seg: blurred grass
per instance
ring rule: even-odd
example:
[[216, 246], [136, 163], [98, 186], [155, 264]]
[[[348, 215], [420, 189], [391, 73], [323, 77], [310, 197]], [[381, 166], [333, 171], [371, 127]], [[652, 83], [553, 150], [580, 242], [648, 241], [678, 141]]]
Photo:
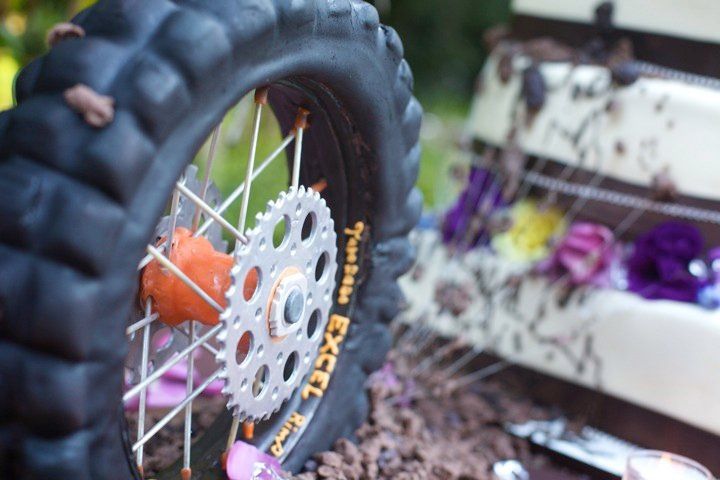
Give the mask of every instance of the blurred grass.
[[488, 28], [508, 22], [510, 14], [510, 0], [372, 0], [381, 13], [381, 21], [395, 28], [403, 41], [405, 56], [413, 69], [417, 87], [423, 90], [440, 91], [469, 99], [476, 74], [484, 62], [487, 53], [483, 35]]
[[[427, 209], [442, 208], [455, 198], [455, 185], [449, 174], [451, 167], [464, 161], [455, 144], [460, 137], [468, 107], [461, 97], [447, 97], [432, 93], [424, 95], [419, 96], [424, 99], [425, 118], [421, 135], [423, 149], [418, 184], [424, 196], [424, 204]], [[246, 99], [239, 106], [234, 108], [223, 124], [220, 143], [213, 169], [213, 179], [225, 199], [244, 180], [250, 146], [252, 114]], [[285, 157], [281, 155], [253, 182], [251, 189], [252, 194], [249, 207], [248, 226], [253, 225], [255, 214], [264, 210], [268, 201], [276, 198], [278, 193], [288, 186], [289, 173]], [[256, 159], [256, 167], [279, 145], [282, 139], [276, 120], [269, 111], [263, 115]], [[199, 168], [202, 179], [209, 150], [209, 139], [198, 154], [194, 162]], [[224, 215], [233, 223], [237, 221], [241, 202], [235, 202]], [[243, 133], [236, 138], [230, 138], [239, 131]]]
[[[250, 149], [252, 124], [252, 112], [249, 103], [250, 98], [245, 98], [239, 105], [232, 109], [224, 121], [221, 131], [220, 142], [214, 162], [212, 179], [225, 199], [244, 181]], [[264, 211], [268, 201], [276, 198], [281, 190], [286, 189], [289, 182], [289, 174], [285, 157], [281, 155], [275, 160], [252, 182], [250, 200], [246, 225], [250, 227], [254, 226], [254, 218], [257, 213]], [[262, 162], [282, 141], [280, 130], [276, 120], [270, 111], [266, 110], [262, 116], [260, 133], [256, 156], [255, 165], [256, 169]], [[209, 151], [209, 140], [197, 155], [194, 163], [198, 165], [200, 178], [203, 178]], [[238, 199], [225, 212], [224, 217], [234, 224], [238, 223], [241, 203]]]
[[449, 94], [444, 94], [437, 91], [417, 91], [416, 95], [424, 108], [425, 114], [421, 134], [422, 153], [418, 185], [424, 196], [424, 207], [429, 210], [441, 209], [448, 205], [456, 196], [456, 186], [450, 175], [450, 170], [454, 165], [464, 163], [464, 156], [457, 147], [457, 143], [460, 139], [469, 105], [464, 96]]

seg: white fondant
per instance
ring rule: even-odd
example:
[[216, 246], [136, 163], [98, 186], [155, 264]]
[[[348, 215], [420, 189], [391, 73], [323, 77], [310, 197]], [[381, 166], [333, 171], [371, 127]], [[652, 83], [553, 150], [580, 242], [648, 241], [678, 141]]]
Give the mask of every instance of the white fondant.
[[[418, 280], [406, 275], [401, 281], [411, 309], [405, 313], [405, 319], [419, 318], [423, 313], [434, 319], [434, 324], [443, 333], [464, 338], [518, 364], [591, 388], [596, 389], [675, 418], [716, 434], [720, 434], [720, 312], [704, 310], [694, 305], [668, 301], [647, 301], [631, 293], [612, 290], [590, 289], [574, 294], [565, 306], [559, 306], [560, 291], [545, 279], [525, 277], [517, 297], [505, 286], [510, 275], [525, 271], [523, 266], [509, 264], [495, 255], [477, 250], [457, 259], [451, 259], [434, 232], [422, 232], [416, 238], [423, 273]], [[470, 289], [473, 298], [469, 308], [457, 317], [441, 310], [435, 299], [435, 286], [441, 281], [454, 281]], [[542, 306], [546, 313], [538, 320]], [[536, 323], [536, 330], [529, 328], [531, 323]]]
[[[612, 87], [609, 69], [600, 66], [584, 65], [576, 66], [560, 62], [540, 64], [540, 69], [547, 85], [546, 103], [529, 124], [524, 120], [525, 108], [521, 96], [522, 71], [530, 61], [520, 56], [514, 58], [515, 73], [506, 84], [501, 81], [498, 74], [499, 53], [495, 53], [487, 62], [481, 74], [481, 88], [474, 98], [470, 116], [466, 127], [468, 134], [494, 145], [505, 146], [512, 127], [517, 124], [517, 143], [527, 153], [575, 165], [580, 164], [581, 151], [587, 150], [584, 167], [633, 184], [647, 186], [655, 174], [667, 168], [681, 193], [711, 199], [720, 199], [720, 90], [661, 78], [641, 78], [627, 87]], [[578, 143], [573, 143], [570, 137], [582, 130]], [[581, 92], [575, 99], [574, 92]]]
[[[652, 33], [662, 34], [695, 40], [720, 43], [720, 30], [717, 26], [720, 19], [720, 2], [713, 0], [620, 0], [615, 2], [613, 24], [621, 28]], [[593, 21], [595, 8], [600, 4], [601, 0], [513, 0], [512, 8], [515, 13], [581, 23], [589, 23]]]

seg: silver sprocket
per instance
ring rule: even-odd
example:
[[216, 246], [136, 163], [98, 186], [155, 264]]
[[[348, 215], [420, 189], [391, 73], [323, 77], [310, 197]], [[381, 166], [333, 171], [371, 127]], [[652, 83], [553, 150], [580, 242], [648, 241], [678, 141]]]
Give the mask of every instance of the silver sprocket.
[[[198, 209], [197, 205], [189, 199], [180, 194], [178, 205], [176, 223], [176, 227], [182, 227], [191, 229], [194, 217]], [[187, 188], [197, 195], [202, 197], [203, 181], [198, 178], [198, 166], [191, 164], [186, 169], [180, 181]], [[206, 237], [217, 251], [227, 252], [227, 244], [222, 237], [222, 228], [218, 223], [213, 223], [202, 236]], [[222, 198], [219, 191], [211, 180], [204, 196], [205, 202], [216, 210], [222, 204]], [[155, 230], [156, 238], [161, 238], [167, 235], [170, 222], [170, 215], [161, 218], [157, 225]], [[209, 218], [205, 213], [201, 211], [199, 225], [202, 226], [205, 221]]]
[[[329, 317], [335, 283], [337, 248], [333, 220], [324, 200], [314, 191], [301, 187], [281, 193], [277, 200], [269, 202], [266, 211], [257, 215], [255, 227], [247, 232], [248, 242], [236, 251], [236, 262], [232, 272], [232, 287], [227, 291], [228, 307], [220, 318], [226, 327], [217, 336], [221, 346], [215, 359], [223, 367], [221, 376], [225, 379], [224, 393], [228, 399], [228, 407], [240, 420], [257, 421], [265, 419], [278, 410], [302, 383], [313, 364]], [[284, 295], [288, 285], [303, 292], [303, 309], [284, 336], [274, 336], [271, 332], [270, 314], [277, 313], [277, 298]], [[257, 275], [258, 280], [256, 290], [249, 299], [245, 287], [248, 276]], [[274, 232], [277, 225], [284, 220], [285, 234], [278, 247], [274, 246]], [[304, 226], [307, 215], [312, 219], [312, 228]], [[305, 281], [296, 282], [299, 273], [305, 277]], [[278, 333], [276, 324], [271, 331]]]

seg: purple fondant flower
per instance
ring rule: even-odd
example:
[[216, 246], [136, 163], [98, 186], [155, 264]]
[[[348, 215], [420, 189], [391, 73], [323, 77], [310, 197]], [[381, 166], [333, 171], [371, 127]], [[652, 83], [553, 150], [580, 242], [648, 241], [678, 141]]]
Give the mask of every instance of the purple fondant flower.
[[697, 302], [703, 307], [707, 309], [714, 310], [720, 308], [720, 285], [716, 284], [710, 284], [699, 289], [698, 296]]
[[228, 453], [226, 468], [227, 477], [231, 480], [282, 480], [285, 478], [280, 464], [276, 458], [261, 451], [254, 446], [241, 441], [237, 441], [233, 445]]
[[708, 281], [692, 275], [689, 269], [690, 262], [701, 254], [703, 247], [703, 239], [698, 229], [690, 224], [675, 222], [667, 222], [657, 226], [650, 231], [636, 239], [632, 253], [628, 261], [628, 289], [648, 299], [663, 299], [688, 302], [695, 302], [698, 297], [698, 292]]
[[613, 234], [606, 226], [585, 222], [572, 224], [565, 236], [556, 246], [550, 257], [538, 264], [537, 270], [553, 277], [566, 279], [571, 285], [591, 285], [606, 287], [610, 285], [610, 268], [616, 257], [616, 246]]
[[468, 249], [490, 241], [485, 227], [474, 225], [473, 218], [478, 218], [484, 221], [497, 209], [504, 205], [502, 190], [494, 175], [486, 169], [480, 167], [472, 166], [469, 174], [468, 185], [459, 197], [455, 204], [446, 214], [442, 227], [443, 242], [450, 244], [459, 244]]

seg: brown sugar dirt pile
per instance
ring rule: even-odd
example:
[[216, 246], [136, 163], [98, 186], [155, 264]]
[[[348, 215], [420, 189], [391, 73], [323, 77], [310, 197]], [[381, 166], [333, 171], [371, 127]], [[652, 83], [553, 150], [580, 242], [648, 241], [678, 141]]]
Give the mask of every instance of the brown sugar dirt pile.
[[531, 452], [528, 442], [507, 435], [501, 426], [506, 422], [520, 422], [549, 418], [549, 412], [524, 399], [514, 397], [501, 382], [495, 381], [475, 383], [453, 391], [453, 381], [442, 377], [443, 367], [437, 364], [418, 375], [418, 363], [408, 358], [400, 349], [394, 350], [386, 367], [371, 377], [368, 384], [371, 406], [370, 418], [356, 433], [356, 444], [345, 438], [336, 442], [334, 450], [317, 454], [306, 465], [306, 472], [296, 476], [294, 480], [338, 479], [357, 480], [371, 479], [418, 480], [494, 480], [492, 468], [495, 461], [517, 459], [531, 471], [531, 479], [578, 480], [586, 477], [564, 473], [556, 469], [546, 457]]
[[[512, 459], [520, 461], [531, 473], [530, 480], [587, 480], [587, 477], [560, 471], [543, 455], [532, 452], [527, 442], [508, 435], [502, 428], [506, 422], [521, 422], [554, 418], [551, 412], [516, 394], [513, 382], [493, 378], [458, 386], [476, 372], [461, 371], [448, 375], [454, 364], [469, 351], [458, 341], [417, 349], [417, 338], [408, 338], [407, 342], [397, 345], [384, 368], [370, 377], [367, 386], [371, 409], [368, 421], [358, 429], [353, 440], [341, 439], [336, 442], [333, 450], [317, 454], [306, 463], [305, 472], [295, 476], [293, 480], [496, 480], [492, 473], [493, 462]], [[179, 416], [147, 444], [145, 452], [146, 474], [152, 474], [170, 465], [181, 455], [183, 446], [183, 417]], [[199, 438], [224, 407], [224, 397], [200, 398], [193, 405], [193, 438]], [[128, 412], [130, 432], [136, 431], [136, 413]], [[160, 419], [165, 411], [149, 412], [151, 424]], [[442, 358], [428, 362], [438, 352], [443, 352]]]
[[[159, 472], [167, 468], [180, 458], [183, 452], [184, 430], [184, 415], [177, 415], [162, 429], [146, 443], [144, 454], [144, 468], [145, 478], [151, 478]], [[208, 397], [200, 396], [193, 402], [192, 413], [193, 430], [192, 435], [193, 441], [202, 436], [207, 429], [226, 408], [226, 399], [221, 396]], [[168, 413], [168, 409], [150, 409], [147, 414], [146, 425], [154, 425]], [[128, 423], [128, 431], [134, 434], [137, 430], [137, 421], [138, 417], [136, 411], [125, 412]], [[133, 434], [132, 441], [137, 440]]]

